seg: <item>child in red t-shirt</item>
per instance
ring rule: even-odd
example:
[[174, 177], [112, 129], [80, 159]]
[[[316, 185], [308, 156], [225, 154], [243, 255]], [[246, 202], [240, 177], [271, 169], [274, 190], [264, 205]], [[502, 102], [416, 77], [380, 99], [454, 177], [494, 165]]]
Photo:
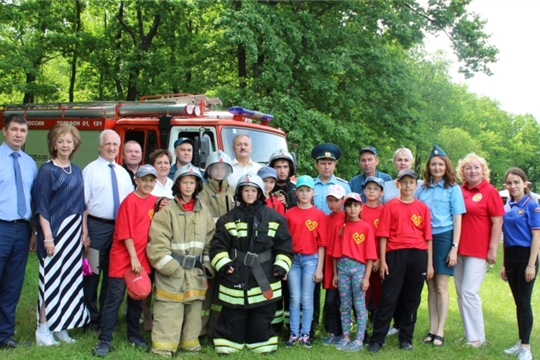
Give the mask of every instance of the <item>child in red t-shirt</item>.
[[403, 303], [401, 325], [399, 331], [400, 348], [404, 350], [411, 350], [415, 323], [422, 290], [425, 280], [433, 276], [430, 212], [428, 206], [414, 198], [413, 194], [417, 187], [417, 174], [413, 171], [408, 169], [400, 171], [397, 178], [400, 195], [385, 204], [376, 234], [380, 239], [380, 268], [379, 273], [383, 281], [382, 293], [378, 310], [375, 315], [373, 332], [368, 349], [372, 353], [377, 352], [384, 343], [390, 324], [395, 307], [399, 298]]
[[[383, 207], [379, 200], [384, 195], [384, 182], [379, 178], [372, 176], [366, 178], [363, 191], [367, 201], [363, 204], [363, 208], [361, 214], [361, 218], [372, 227], [374, 235], [378, 228], [382, 213]], [[378, 308], [379, 301], [381, 296], [382, 288], [382, 281], [379, 274], [379, 270], [380, 260], [373, 261], [372, 272], [370, 279], [370, 286], [366, 293], [366, 301], [369, 305], [370, 298], [373, 300], [374, 310]], [[378, 254], [380, 259], [379, 246], [379, 241], [377, 237], [375, 237], [375, 241]]]
[[[158, 173], [152, 165], [142, 165], [137, 171], [135, 175], [136, 190], [129, 194], [120, 204], [116, 221], [112, 247], [110, 252], [109, 283], [103, 309], [101, 333], [98, 337], [100, 341], [94, 351], [94, 355], [102, 357], [106, 356], [110, 350], [110, 342], [112, 341], [118, 315], [118, 311], [124, 298], [126, 287], [124, 275], [129, 269], [138, 274], [142, 272], [151, 273], [151, 267], [146, 254], [146, 247], [148, 243], [148, 232], [154, 213], [155, 205], [158, 198], [150, 193], [154, 188]], [[126, 317], [128, 342], [136, 347], [147, 348], [148, 346], [139, 335], [139, 321], [142, 311], [142, 300], [134, 300], [128, 294], [127, 303], [127, 313]]]
[[[367, 317], [366, 310], [365, 292], [369, 287], [371, 270], [373, 261], [377, 260], [377, 253], [373, 231], [370, 225], [360, 219], [360, 214], [362, 210], [362, 200], [360, 195], [356, 193], [349, 193], [344, 201], [346, 220], [341, 224], [336, 224], [333, 229], [334, 239], [332, 246], [329, 250], [333, 258], [334, 273], [333, 285], [338, 287], [341, 303], [341, 319], [343, 336], [336, 346], [337, 350], [350, 351], [358, 351], [362, 349]], [[351, 312], [354, 305], [356, 315], [357, 331], [355, 340], [350, 342]]]
[[[333, 257], [326, 251], [323, 272], [323, 288], [326, 290], [323, 314], [324, 325], [329, 334], [321, 340], [324, 345], [334, 345], [338, 343], [342, 334], [340, 314], [340, 297], [337, 287], [332, 284], [332, 280], [334, 275]], [[339, 185], [335, 184], [329, 186], [326, 196], [326, 200], [331, 213], [326, 215], [327, 237], [327, 249], [332, 248], [334, 237], [332, 230], [337, 223], [342, 224], [345, 218], [345, 214], [342, 208], [345, 195], [345, 189]]]
[[257, 175], [263, 180], [264, 184], [264, 192], [266, 205], [276, 211], [281, 215], [285, 215], [285, 208], [283, 204], [279, 201], [278, 197], [272, 194], [274, 188], [277, 180], [277, 173], [275, 169], [271, 167], [265, 166], [258, 170]]
[[[289, 309], [290, 317], [290, 337], [285, 346], [292, 346], [297, 342], [307, 348], [311, 348], [310, 333], [314, 307], [313, 303], [315, 283], [323, 281], [323, 265], [326, 242], [326, 221], [324, 213], [312, 205], [312, 201], [314, 193], [314, 180], [309, 176], [303, 175], [298, 178], [296, 186], [296, 193], [298, 201], [297, 206], [288, 210], [285, 215], [292, 238], [294, 257], [291, 269], [288, 275], [288, 282], [290, 297], [290, 305]], [[300, 329], [300, 304], [302, 309], [302, 323]]]

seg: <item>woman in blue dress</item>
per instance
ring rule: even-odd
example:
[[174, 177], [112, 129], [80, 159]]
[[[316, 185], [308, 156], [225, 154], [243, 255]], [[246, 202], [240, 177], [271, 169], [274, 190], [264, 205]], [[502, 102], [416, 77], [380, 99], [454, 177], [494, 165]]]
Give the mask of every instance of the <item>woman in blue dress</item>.
[[420, 200], [424, 202], [430, 209], [433, 240], [433, 263], [435, 276], [428, 280], [428, 303], [430, 319], [430, 329], [423, 342], [430, 343], [436, 346], [442, 346], [444, 342], [444, 327], [448, 313], [449, 301], [448, 287], [449, 279], [454, 274], [454, 267], [457, 262], [457, 253], [461, 232], [461, 222], [462, 214], [466, 212], [461, 188], [457, 185], [455, 175], [449, 158], [436, 144], [432, 150], [424, 172], [424, 182], [415, 195]]
[[58, 341], [71, 343], [76, 341], [68, 335], [67, 330], [85, 325], [90, 318], [83, 299], [82, 247], [90, 244], [82, 244], [82, 233], [86, 231], [86, 224], [83, 224], [83, 213], [85, 209], [84, 189], [81, 169], [71, 162], [81, 142], [79, 132], [74, 126], [59, 122], [52, 128], [47, 137], [48, 147], [51, 159], [40, 167], [32, 192], [35, 205], [34, 219], [38, 229], [38, 242], [37, 251], [40, 263], [38, 310], [38, 327], [36, 333], [36, 343], [40, 346], [58, 345]]

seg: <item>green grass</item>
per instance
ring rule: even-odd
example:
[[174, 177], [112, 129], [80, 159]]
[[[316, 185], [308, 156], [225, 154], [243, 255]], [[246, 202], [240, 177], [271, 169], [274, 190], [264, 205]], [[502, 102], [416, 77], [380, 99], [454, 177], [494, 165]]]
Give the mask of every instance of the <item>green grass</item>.
[[[397, 336], [387, 338], [387, 344], [375, 355], [368, 354], [364, 349], [358, 353], [342, 353], [330, 347], [326, 347], [315, 341], [311, 350], [298, 347], [287, 349], [282, 341], [276, 354], [269, 358], [278, 360], [323, 359], [347, 359], [370, 358], [393, 359], [509, 359], [514, 358], [503, 354], [503, 350], [517, 342], [517, 328], [515, 314], [515, 307], [508, 284], [501, 281], [499, 275], [502, 257], [499, 252], [498, 264], [489, 268], [481, 289], [485, 322], [487, 345], [481, 349], [464, 348], [455, 341], [463, 336], [463, 330], [457, 305], [453, 280], [450, 284], [450, 309], [445, 330], [446, 341], [443, 347], [437, 348], [423, 344], [422, 340], [428, 330], [427, 295], [427, 288], [424, 286], [423, 300], [419, 308], [412, 352], [400, 351]], [[36, 312], [38, 280], [38, 262], [35, 254], [31, 254], [28, 263], [23, 293], [17, 309], [15, 340], [33, 343], [30, 347], [11, 350], [0, 350], [0, 358], [5, 359], [95, 359], [92, 355], [92, 351], [97, 342], [97, 334], [85, 333], [79, 329], [70, 331], [71, 336], [77, 340], [77, 344], [63, 344], [57, 347], [36, 347], [34, 335], [36, 323]], [[114, 359], [151, 359], [156, 357], [150, 353], [141, 352], [130, 347], [125, 341], [126, 335], [125, 322], [121, 314], [113, 342], [114, 350], [107, 358]], [[217, 357], [211, 343], [205, 342], [199, 355], [178, 352], [176, 357], [187, 359], [212, 359]], [[257, 355], [245, 350], [240, 353], [232, 355], [227, 359], [268, 359], [268, 356]], [[536, 321], [532, 334], [531, 340], [533, 355], [538, 355], [536, 346], [540, 341], [540, 329]], [[539, 290], [537, 285], [533, 294], [533, 310], [538, 308]], [[141, 333], [149, 343], [150, 334], [141, 329]], [[284, 338], [288, 334], [284, 333], [280, 334]], [[538, 312], [534, 315], [540, 316]]]

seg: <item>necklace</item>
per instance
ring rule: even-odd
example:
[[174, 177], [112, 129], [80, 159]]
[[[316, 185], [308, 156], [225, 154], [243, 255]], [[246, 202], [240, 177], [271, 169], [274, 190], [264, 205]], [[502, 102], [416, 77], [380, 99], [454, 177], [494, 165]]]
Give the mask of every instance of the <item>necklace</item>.
[[72, 169], [70, 161], [68, 166], [69, 167], [69, 171], [66, 171], [64, 167], [63, 165], [62, 167], [62, 165], [58, 159], [57, 158], [55, 163], [54, 161], [52, 162], [63, 170], [66, 174], [70, 175], [72, 173]]

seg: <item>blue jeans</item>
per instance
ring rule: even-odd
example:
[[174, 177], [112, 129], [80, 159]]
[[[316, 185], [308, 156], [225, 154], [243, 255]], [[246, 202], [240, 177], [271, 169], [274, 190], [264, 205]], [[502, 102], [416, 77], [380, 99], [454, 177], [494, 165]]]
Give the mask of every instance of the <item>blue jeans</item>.
[[[313, 297], [315, 285], [313, 277], [317, 268], [318, 260], [318, 253], [310, 255], [296, 254], [295, 253], [291, 269], [288, 275], [287, 281], [289, 289], [290, 297], [289, 311], [290, 315], [290, 332], [296, 336], [303, 335], [309, 335], [310, 333], [313, 314]], [[302, 308], [302, 324], [300, 330], [300, 304]]]

